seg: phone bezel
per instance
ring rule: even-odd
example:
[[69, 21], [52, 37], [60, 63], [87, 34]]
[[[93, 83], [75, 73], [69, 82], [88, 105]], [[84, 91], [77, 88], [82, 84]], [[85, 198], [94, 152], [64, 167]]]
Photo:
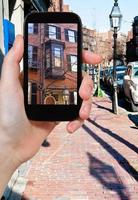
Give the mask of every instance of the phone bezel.
[[[79, 95], [79, 92], [77, 92], [77, 105], [39, 105], [41, 104], [32, 105], [28, 104], [28, 51], [24, 51], [24, 100], [26, 113], [29, 119], [39, 121], [67, 121], [72, 120], [78, 117], [79, 116], [79, 112], [82, 102], [82, 101]], [[32, 13], [27, 16], [25, 20], [24, 27], [24, 50], [28, 49], [28, 23], [77, 23], [78, 25], [78, 39], [77, 43], [78, 45], [77, 51], [78, 61], [77, 80], [77, 91], [79, 91], [82, 79], [82, 73], [81, 69], [82, 63], [82, 25], [81, 20], [77, 14], [64, 12], [60, 13], [56, 12], [57, 13], [51, 12], [46, 12], [48, 13], [42, 12], [38, 12], [40, 13]]]

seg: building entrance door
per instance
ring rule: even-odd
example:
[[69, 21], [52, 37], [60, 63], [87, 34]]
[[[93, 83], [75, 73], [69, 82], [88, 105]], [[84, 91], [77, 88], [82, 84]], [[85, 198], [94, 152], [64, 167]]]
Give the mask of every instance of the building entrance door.
[[44, 101], [44, 104], [49, 105], [55, 105], [56, 103], [56, 99], [52, 96], [47, 96]]

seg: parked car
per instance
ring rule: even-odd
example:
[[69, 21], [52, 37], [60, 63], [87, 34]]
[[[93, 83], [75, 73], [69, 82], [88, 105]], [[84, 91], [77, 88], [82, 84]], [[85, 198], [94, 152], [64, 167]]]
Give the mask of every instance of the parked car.
[[121, 97], [123, 94], [123, 79], [124, 81], [125, 72], [123, 71], [119, 72], [117, 74], [117, 90]]
[[101, 82], [104, 74], [104, 69], [102, 67], [100, 70], [100, 78]]
[[[123, 92], [123, 80], [125, 73], [124, 71], [120, 71], [116, 73], [117, 79], [117, 92], [121, 95]], [[110, 86], [109, 84], [111, 91], [113, 88], [113, 77], [110, 77], [109, 81], [110, 83], [109, 82]]]
[[121, 72], [124, 71], [124, 73], [127, 69], [127, 66], [123, 65], [119, 66], [116, 66], [116, 70], [117, 72]]
[[[125, 65], [121, 66], [116, 66], [116, 72], [117, 80], [118, 88], [118, 92], [122, 92], [123, 84], [123, 80], [125, 73], [126, 69], [127, 71], [127, 66], [123, 66]], [[109, 88], [112, 89], [113, 85], [113, 67], [112, 70], [109, 75], [108, 79], [108, 83], [107, 83]]]
[[109, 68], [106, 68], [104, 69], [103, 70], [102, 82], [106, 87], [106, 78], [109, 72]]
[[112, 75], [113, 71], [113, 67], [110, 67], [108, 71], [108, 73], [105, 78], [105, 82], [104, 80], [105, 83], [105, 86], [109, 87], [109, 80]]
[[138, 111], [138, 62], [132, 62], [128, 64], [128, 69], [127, 67], [126, 75], [124, 77], [123, 86], [125, 97], [125, 98], [131, 105], [132, 111]]

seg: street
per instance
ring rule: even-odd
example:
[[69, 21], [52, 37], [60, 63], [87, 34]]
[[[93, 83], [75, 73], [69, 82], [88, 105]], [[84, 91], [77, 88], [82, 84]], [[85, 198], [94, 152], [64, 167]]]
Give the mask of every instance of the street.
[[[14, 191], [9, 199], [35, 200], [99, 200], [103, 199], [112, 200], [138, 200], [138, 161], [137, 157], [138, 151], [138, 127], [131, 118], [135, 119], [137, 122], [138, 114], [134, 114], [130, 117], [131, 114], [127, 113], [124, 109], [119, 108], [119, 115], [114, 115], [111, 111], [111, 100], [106, 97], [103, 98], [93, 97], [93, 105], [90, 117], [85, 123], [82, 128], [72, 135], [67, 134], [65, 130], [65, 123], [59, 124], [49, 137], [46, 144], [40, 150], [36, 156], [32, 159], [26, 172], [18, 182], [14, 185], [13, 190]], [[19, 187], [25, 189], [19, 195]], [[25, 183], [24, 187], [21, 185]]]

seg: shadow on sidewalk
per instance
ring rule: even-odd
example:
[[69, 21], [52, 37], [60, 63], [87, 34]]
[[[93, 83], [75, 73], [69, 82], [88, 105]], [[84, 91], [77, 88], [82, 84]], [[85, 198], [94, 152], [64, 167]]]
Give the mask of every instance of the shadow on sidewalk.
[[44, 140], [44, 142], [42, 144], [43, 147], [50, 147], [50, 143], [46, 140]]
[[91, 155], [88, 151], [87, 154], [87, 155], [89, 159], [89, 170], [90, 174], [96, 178], [106, 189], [116, 192], [120, 199], [121, 200], [129, 200], [129, 193], [123, 183], [120, 179], [112, 166], [105, 163]]
[[138, 173], [129, 163], [126, 158], [122, 155], [115, 149], [109, 144], [102, 139], [97, 135], [88, 127], [85, 125], [82, 126], [85, 131], [99, 143], [111, 156], [112, 154], [112, 156], [124, 170], [130, 174], [137, 182], [138, 180]]
[[133, 144], [126, 140], [120, 136], [118, 134], [114, 133], [108, 129], [103, 127], [104, 126], [99, 125], [98, 123], [94, 121], [89, 118], [88, 121], [94, 125], [98, 128], [101, 129], [102, 132], [106, 133], [120, 142], [124, 144], [129, 148], [138, 154], [138, 147], [137, 147]]
[[137, 130], [138, 126], [138, 115], [134, 115], [130, 114], [128, 116], [130, 120], [134, 123], [136, 127], [130, 127], [132, 128], [136, 128]]
[[111, 109], [100, 105], [94, 102], [92, 103], [98, 107], [96, 108], [98, 108], [109, 111], [109, 112], [113, 112], [112, 111]]

